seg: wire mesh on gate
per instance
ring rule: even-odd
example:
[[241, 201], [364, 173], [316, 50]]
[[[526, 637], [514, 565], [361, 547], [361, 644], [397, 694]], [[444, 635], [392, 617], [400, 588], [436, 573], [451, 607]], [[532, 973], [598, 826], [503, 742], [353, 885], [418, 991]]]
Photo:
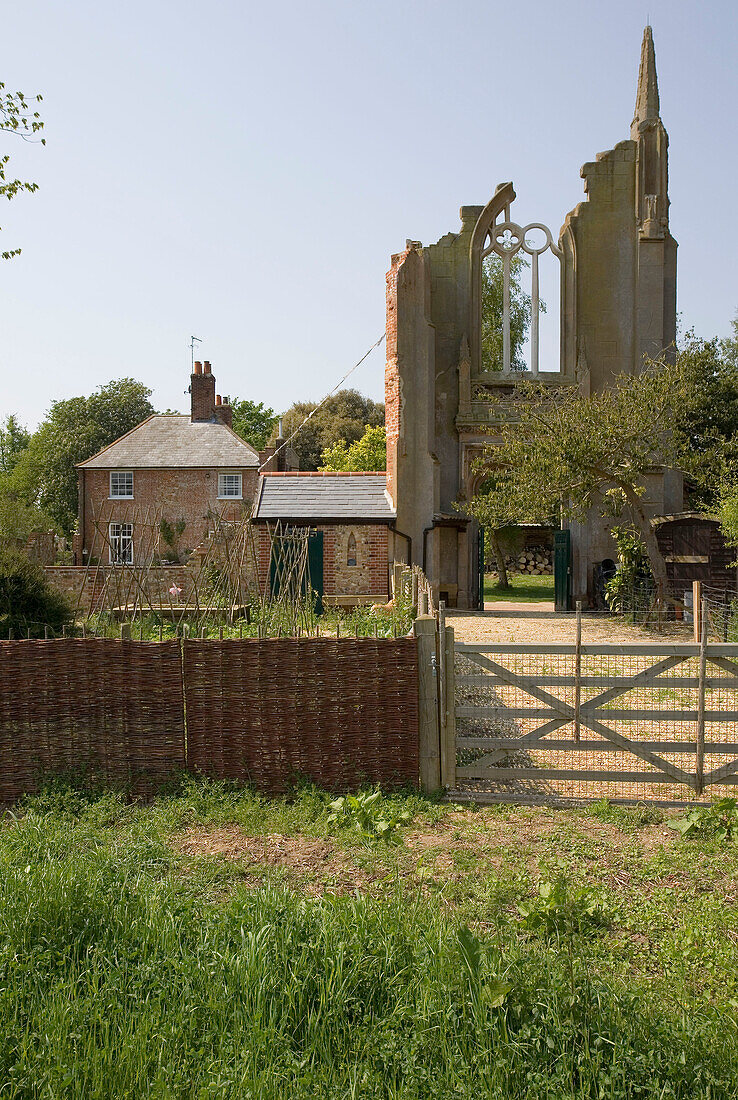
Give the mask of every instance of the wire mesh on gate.
[[[457, 789], [514, 801], [565, 802], [570, 800], [687, 801], [698, 797], [698, 721], [700, 714], [699, 650], [697, 646], [582, 646], [577, 709], [576, 648], [572, 646], [488, 646], [458, 646], [456, 655]], [[708, 669], [703, 688], [704, 797], [733, 791], [738, 771], [738, 646], [730, 658], [708, 649]]]
[[702, 584], [701, 589], [702, 605], [706, 613], [709, 635], [723, 642], [738, 642], [738, 592], [726, 586], [721, 588]]

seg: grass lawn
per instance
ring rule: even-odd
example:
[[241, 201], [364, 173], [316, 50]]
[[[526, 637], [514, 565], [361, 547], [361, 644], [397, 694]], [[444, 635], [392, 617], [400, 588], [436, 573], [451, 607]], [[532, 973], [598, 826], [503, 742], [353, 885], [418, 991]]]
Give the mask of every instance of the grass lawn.
[[477, 810], [433, 803], [413, 795], [383, 799], [372, 810], [386, 821], [406, 810], [396, 845], [370, 840], [347, 820], [331, 823], [327, 796], [307, 787], [288, 799], [268, 800], [220, 785], [185, 780], [177, 791], [146, 806], [130, 806], [112, 794], [87, 795], [56, 785], [16, 810], [0, 831], [0, 1077], [6, 1097], [351, 1098], [665, 1098], [738, 1096], [738, 847], [715, 839], [683, 840], [656, 811], [598, 806], [584, 811], [489, 807]]
[[497, 573], [485, 574], [484, 597], [486, 601], [529, 602], [549, 601], [554, 602], [554, 575], [509, 574], [509, 579], [513, 587], [505, 590], [500, 588], [497, 582]]

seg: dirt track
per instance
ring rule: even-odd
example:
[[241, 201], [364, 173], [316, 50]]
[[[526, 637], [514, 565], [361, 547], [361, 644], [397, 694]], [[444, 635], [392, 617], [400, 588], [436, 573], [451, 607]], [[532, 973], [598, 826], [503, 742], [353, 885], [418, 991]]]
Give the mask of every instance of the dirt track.
[[[530, 605], [530, 609], [513, 616], [510, 611], [500, 616], [494, 611], [470, 613], [447, 612], [447, 623], [454, 627], [456, 641], [471, 643], [495, 642], [530, 643], [548, 642], [575, 643], [576, 616], [535, 609], [535, 605]], [[584, 615], [582, 625], [583, 643], [603, 643], [692, 642], [691, 627], [673, 623], [666, 624], [662, 634], [652, 628], [648, 630], [602, 615]]]

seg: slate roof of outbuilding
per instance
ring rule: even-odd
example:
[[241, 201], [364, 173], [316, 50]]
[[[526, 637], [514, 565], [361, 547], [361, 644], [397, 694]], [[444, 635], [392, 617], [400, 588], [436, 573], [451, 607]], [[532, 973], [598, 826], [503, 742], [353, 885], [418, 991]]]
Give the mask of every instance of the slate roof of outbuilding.
[[259, 467], [258, 453], [231, 429], [218, 421], [192, 422], [190, 416], [177, 414], [154, 415], [86, 461], [78, 464], [80, 468], [95, 469], [202, 468], [232, 468]]
[[262, 477], [253, 517], [258, 520], [315, 520], [389, 523], [397, 517], [386, 490], [386, 477], [384, 473], [370, 474], [334, 473], [316, 473], [268, 474]]

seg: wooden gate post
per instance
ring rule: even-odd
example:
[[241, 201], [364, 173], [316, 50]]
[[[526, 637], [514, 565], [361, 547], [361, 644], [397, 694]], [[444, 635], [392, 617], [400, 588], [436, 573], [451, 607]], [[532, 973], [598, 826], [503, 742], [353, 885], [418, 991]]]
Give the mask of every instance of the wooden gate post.
[[696, 760], [695, 765], [696, 791], [697, 795], [701, 795], [704, 788], [704, 749], [705, 727], [705, 698], [708, 628], [706, 609], [704, 599], [699, 606], [700, 629], [698, 705], [696, 739]]
[[693, 636], [695, 644], [700, 644], [701, 638], [701, 624], [702, 604], [701, 581], [692, 581], [693, 603], [692, 611], [693, 617]]
[[441, 717], [441, 784], [444, 788], [453, 790], [456, 786], [456, 734], [455, 701], [455, 644], [453, 627], [444, 627], [442, 642], [445, 651], [444, 672], [444, 713]]
[[392, 597], [395, 601], [399, 601], [401, 596], [401, 578], [403, 570], [407, 567], [403, 563], [395, 561], [393, 564], [392, 577]]
[[419, 724], [419, 772], [421, 789], [426, 793], [432, 793], [441, 787], [440, 749], [438, 702], [438, 666], [436, 648], [436, 620], [429, 615], [415, 619], [413, 626], [418, 648]]

